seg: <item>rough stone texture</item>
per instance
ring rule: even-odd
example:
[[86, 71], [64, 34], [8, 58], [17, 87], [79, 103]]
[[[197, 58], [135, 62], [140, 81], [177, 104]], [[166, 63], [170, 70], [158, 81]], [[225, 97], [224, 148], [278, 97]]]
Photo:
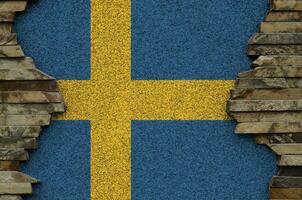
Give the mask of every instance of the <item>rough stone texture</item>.
[[260, 26], [260, 32], [263, 33], [301, 33], [302, 31], [302, 22], [262, 22]]
[[[282, 155], [278, 162], [278, 165], [281, 166], [302, 166], [302, 155]], [[300, 168], [297, 170], [302, 173], [302, 169]]]
[[21, 196], [17, 195], [0, 195], [0, 200], [22, 200]]
[[262, 111], [301, 111], [302, 109], [302, 100], [230, 100], [228, 103], [228, 111], [231, 112], [241, 112], [245, 111], [247, 112]]
[[20, 171], [20, 162], [18, 161], [0, 161], [0, 171]]
[[23, 0], [19, 1], [8, 0], [6, 1], [1, 1], [0, 4], [0, 12], [18, 12], [23, 11], [25, 10], [27, 5], [27, 1], [26, 0], [22, 1]]
[[302, 112], [300, 111], [292, 112], [294, 111], [288, 112], [270, 112], [266, 111], [248, 112], [239, 112], [229, 111], [231, 117], [235, 119], [239, 122], [291, 122], [302, 121]]
[[301, 22], [302, 20], [302, 12], [297, 12], [293, 11], [291, 12], [269, 12], [269, 13], [265, 19], [266, 22]]
[[298, 200], [299, 199], [301, 200], [302, 193], [302, 189], [300, 188], [270, 188], [270, 195], [272, 199], [279, 200], [285, 200], [294, 199]]
[[274, 177], [273, 177], [270, 183], [270, 186], [273, 188], [302, 188], [302, 177], [298, 177], [280, 176], [276, 176]]
[[271, 10], [280, 11], [302, 11], [302, 1], [300, 0], [272, 0], [271, 3]]
[[257, 144], [267, 145], [270, 149], [278, 155], [279, 176], [272, 179], [270, 186], [270, 199], [275, 200], [302, 199], [302, 80], [302, 8], [302, 0], [270, 0], [271, 6], [271, 10], [260, 27], [260, 32], [253, 35], [249, 41], [247, 52], [254, 60], [249, 71], [242, 72], [238, 75], [235, 86], [231, 91], [230, 99], [227, 104], [227, 111], [231, 117], [235, 119], [238, 123], [235, 130], [236, 134], [249, 134], [254, 135]]
[[302, 99], [302, 88], [290, 88], [286, 89], [241, 89], [231, 90], [231, 98], [234, 100], [298, 100]]
[[293, 155], [298, 155], [302, 154], [302, 144], [269, 144], [268, 146], [278, 155], [284, 155], [288, 154]]
[[5, 161], [10, 161], [14, 160], [19, 161], [24, 161], [29, 159], [29, 157], [28, 152], [21, 148], [0, 148], [0, 160]]
[[41, 127], [49, 125], [52, 114], [63, 112], [66, 110], [65, 106], [57, 84], [55, 79], [39, 70], [35, 66], [33, 59], [24, 56], [23, 52], [17, 41], [17, 34], [13, 32], [13, 23], [16, 12], [25, 10], [28, 1], [0, 0], [0, 200], [20, 200], [22, 195], [32, 193], [32, 184], [38, 183], [38, 180], [28, 176], [20, 172], [20, 161], [25, 161], [29, 159], [27, 149], [34, 149], [38, 148], [37, 141], [41, 131]]
[[241, 123], [237, 124], [235, 131], [235, 133], [237, 133], [244, 134], [242, 133], [251, 134], [263, 134], [268, 133], [266, 134], [272, 133], [270, 134], [277, 133], [302, 133], [302, 122], [249, 122], [247, 123]]
[[249, 40], [249, 44], [274, 44], [278, 45], [283, 44], [302, 44], [302, 34], [298, 33], [288, 33], [284, 34], [284, 33], [281, 34], [277, 33], [269, 34], [261, 33], [257, 33], [252, 36], [253, 37]]
[[256, 88], [260, 89], [264, 88], [297, 88], [302, 87], [302, 78], [238, 78], [236, 81], [236, 87], [240, 89], [252, 89]]
[[260, 56], [253, 62], [253, 66], [302, 66], [302, 56], [296, 55], [275, 55], [270, 55], [266, 56]]
[[269, 55], [286, 55], [290, 54], [295, 55], [302, 55], [302, 45], [249, 45], [248, 50], [248, 55], [252, 56]]
[[0, 194], [32, 194], [32, 187], [31, 183], [0, 183]]

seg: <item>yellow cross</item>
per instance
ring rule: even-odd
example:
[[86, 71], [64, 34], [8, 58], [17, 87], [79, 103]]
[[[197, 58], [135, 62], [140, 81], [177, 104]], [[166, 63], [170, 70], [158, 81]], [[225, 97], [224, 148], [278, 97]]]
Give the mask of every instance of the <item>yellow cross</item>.
[[130, 152], [131, 120], [226, 120], [225, 105], [229, 91], [233, 85], [233, 81], [143, 81], [131, 80], [131, 0], [92, 0], [91, 7], [91, 80], [85, 81], [60, 81], [59, 83], [68, 107], [68, 112], [59, 118], [66, 120], [91, 120], [91, 199], [96, 200], [131, 199], [131, 190], [130, 186], [131, 172]]

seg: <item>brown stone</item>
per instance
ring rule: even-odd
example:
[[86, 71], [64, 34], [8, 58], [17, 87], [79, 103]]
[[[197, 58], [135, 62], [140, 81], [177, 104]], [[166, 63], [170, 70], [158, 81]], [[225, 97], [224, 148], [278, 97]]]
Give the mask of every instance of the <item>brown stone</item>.
[[[302, 76], [302, 66], [267, 66], [263, 67], [258, 67], [252, 70], [246, 71], [238, 74], [239, 78], [255, 78], [259, 77], [268, 78], [301, 78]], [[1, 70], [0, 73], [1, 75]]]
[[31, 183], [0, 183], [0, 194], [32, 194], [32, 187]]
[[25, 58], [13, 58], [15, 59], [7, 58], [1, 58], [0, 61], [0, 69], [4, 69], [21, 68], [31, 69], [35, 68], [35, 66], [32, 58], [28, 57], [23, 57]]
[[0, 12], [0, 22], [12, 22], [14, 21], [15, 13], [13, 12], [2, 12], [4, 11]]
[[[45, 115], [57, 112], [64, 112], [65, 110], [65, 105], [62, 103], [56, 103], [42, 104], [36, 103], [38, 104], [0, 104], [0, 116], [4, 114], [17, 115], [25, 115], [29, 116], [38, 115]], [[48, 122], [49, 121], [45, 122], [48, 123]]]
[[235, 133], [240, 134], [260, 134], [279, 133], [302, 133], [302, 122], [245, 122], [243, 123], [238, 123], [235, 130]]
[[263, 112], [259, 111], [255, 112], [235, 112], [231, 111], [233, 112], [229, 112], [229, 114], [232, 118], [237, 120], [239, 122], [277, 122], [275, 121], [282, 122], [291, 122], [302, 121], [302, 113], [301, 111], [293, 112], [294, 111], [288, 112], [269, 112], [265, 111]]
[[[0, 115], [0, 125], [5, 126], [45, 126], [50, 124], [51, 115], [43, 114], [45, 115], [36, 114], [38, 115], [9, 115], [5, 114], [7, 115]], [[0, 106], [1, 108], [1, 104]]]
[[295, 88], [302, 87], [302, 78], [238, 78], [236, 81], [235, 87], [236, 87], [239, 89], [268, 89], [266, 88], [273, 89], [291, 88]]
[[20, 171], [20, 162], [18, 161], [0, 161], [0, 171]]
[[0, 46], [0, 58], [11, 58], [20, 57], [24, 57], [24, 54], [20, 46], [18, 45], [14, 45], [16, 46]]
[[54, 80], [54, 78], [44, 73], [37, 69], [32, 69], [16, 68], [12, 68], [10, 69], [0, 69], [0, 81], [5, 80], [36, 80], [34, 81], [43, 80]]
[[2, 161], [9, 160], [24, 161], [29, 159], [29, 157], [28, 152], [27, 152], [23, 149], [14, 149], [0, 148], [0, 160], [4, 160]]
[[0, 146], [3, 148], [17, 148], [32, 149], [36, 149], [38, 145], [37, 142], [36, 138], [17, 138], [7, 137], [4, 137], [0, 138]]
[[0, 91], [0, 103], [58, 103], [63, 101], [61, 96], [59, 92], [53, 92], [33, 91]]
[[298, 166], [285, 166], [287, 167], [283, 166], [285, 167], [280, 166], [279, 169], [278, 176], [289, 176], [298, 177], [302, 177], [302, 167]]
[[302, 1], [300, 0], [271, 0], [271, 10], [280, 11], [302, 11]]
[[302, 33], [302, 22], [262, 22], [260, 26], [260, 32], [263, 33]]
[[21, 196], [19, 195], [0, 195], [0, 200], [22, 200]]
[[248, 55], [252, 56], [269, 55], [302, 55], [302, 45], [249, 45], [247, 51]]
[[277, 200], [292, 200], [296, 199], [297, 200], [301, 200], [302, 192], [302, 188], [270, 188], [270, 197]]
[[13, 23], [0, 23], [0, 35], [9, 35], [13, 33]]
[[[302, 155], [282, 155], [279, 160], [278, 163], [279, 166], [302, 166]], [[299, 169], [302, 171], [302, 168]]]
[[285, 154], [294, 155], [298, 155], [302, 154], [302, 144], [269, 144], [268, 146], [278, 155], [287, 155]]
[[27, 175], [23, 173], [15, 171], [0, 171], [0, 183], [37, 183], [40, 181]]
[[0, 126], [0, 137], [3, 138], [8, 137], [17, 138], [38, 137], [41, 131], [41, 127], [39, 126]]
[[37, 91], [54, 92], [58, 92], [59, 90], [56, 81], [52, 80], [50, 81], [46, 80], [44, 81], [4, 81], [0, 81], [0, 91]]
[[20, 0], [9, 0], [5, 1], [1, 1], [0, 4], [0, 12], [18, 12], [23, 11], [25, 10], [27, 5], [27, 1], [23, 0], [24, 1]]
[[290, 88], [286, 89], [237, 89], [231, 90], [231, 99], [234, 100], [298, 100], [302, 99], [302, 88]]
[[286, 45], [291, 44], [302, 44], [302, 34], [298, 33], [280, 33], [282, 34], [276, 33], [267, 33], [269, 34], [263, 33], [257, 33], [253, 35], [249, 41], [249, 44], [259, 44], [257, 45], [264, 44], [262, 45], [271, 44], [278, 45], [282, 44]]
[[300, 133], [291, 133], [283, 134], [277, 133], [279, 134], [268, 134], [258, 135], [259, 139], [257, 141], [261, 142], [261, 144], [280, 144], [297, 143], [302, 143], [302, 134]]
[[253, 66], [264, 66], [262, 67], [269, 66], [267, 67], [274, 66], [302, 66], [302, 56], [294, 55], [270, 55], [266, 56], [260, 56], [253, 62]]
[[247, 112], [266, 111], [301, 111], [302, 109], [302, 100], [230, 100], [228, 103], [228, 112]]
[[302, 20], [302, 12], [297, 12], [293, 11], [291, 12], [269, 12], [266, 18], [265, 19], [266, 22], [301, 22]]
[[[17, 42], [17, 37], [15, 33], [11, 33], [13, 34], [8, 34], [0, 35], [0, 45], [15, 45], [19, 44]], [[1, 12], [0, 15], [1, 17]]]
[[298, 177], [282, 176], [276, 176], [274, 177], [273, 177], [270, 183], [270, 187], [273, 188], [302, 188], [302, 177]]

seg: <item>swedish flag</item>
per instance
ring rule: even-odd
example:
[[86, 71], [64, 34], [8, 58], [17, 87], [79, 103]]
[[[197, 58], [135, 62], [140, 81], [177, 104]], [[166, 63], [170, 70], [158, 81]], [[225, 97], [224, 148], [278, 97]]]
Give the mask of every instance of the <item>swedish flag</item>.
[[202, 1], [190, 0], [90, 0], [66, 0], [36, 1], [25, 16], [19, 16], [17, 27], [20, 41], [27, 55], [31, 55], [42, 70], [60, 79], [60, 83], [69, 111], [49, 127], [42, 136], [39, 150], [33, 153], [30, 161], [24, 168], [27, 173], [42, 179], [43, 183], [36, 187], [36, 195], [27, 199], [102, 200], [150, 200], [158, 199], [185, 200], [227, 200], [268, 199], [265, 189], [269, 179], [275, 172], [274, 155], [263, 147], [255, 145], [251, 138], [236, 137], [233, 133], [234, 123], [227, 118], [224, 108], [233, 80], [238, 72], [248, 69], [250, 62], [245, 55], [245, 49], [248, 38], [257, 30], [257, 25], [265, 15], [268, 2], [261, 0], [248, 1], [236, 0], [206, 0]]

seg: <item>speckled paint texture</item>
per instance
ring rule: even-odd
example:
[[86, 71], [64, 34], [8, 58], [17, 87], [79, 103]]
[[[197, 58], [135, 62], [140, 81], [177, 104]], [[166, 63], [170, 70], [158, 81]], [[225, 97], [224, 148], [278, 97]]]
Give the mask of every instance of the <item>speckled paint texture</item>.
[[[87, 15], [86, 11], [89, 1], [59, 2], [54, 3], [40, 0], [39, 7], [51, 5], [44, 15], [65, 16], [61, 25], [50, 26], [56, 37], [51, 39], [38, 33], [29, 37], [32, 26], [45, 28], [47, 23], [54, 24], [57, 19], [51, 16], [25, 24], [26, 19], [18, 25], [22, 44], [47, 72], [63, 80], [59, 81], [69, 111], [56, 119], [65, 120], [90, 120], [91, 125], [90, 146], [90, 180], [86, 177], [69, 179], [68, 183], [75, 181], [73, 185], [69, 185], [66, 189], [83, 189], [77, 186], [86, 181], [90, 181], [90, 194], [85, 184], [85, 191], [76, 197], [69, 193], [60, 192], [51, 180], [43, 187], [59, 193], [55, 194], [47, 193], [49, 199], [66, 199], [65, 193], [72, 199], [112, 200], [145, 199], [177, 199], [199, 200], [220, 199], [227, 200], [266, 199], [267, 191], [262, 190], [276, 170], [271, 162], [276, 158], [264, 148], [255, 145], [251, 138], [240, 138], [233, 134], [233, 123], [229, 121], [225, 112], [225, 104], [236, 73], [248, 68], [250, 61], [245, 55], [245, 48], [249, 36], [257, 30], [257, 25], [262, 19], [267, 8], [267, 2], [262, 0], [248, 1], [198, 1], [122, 0], [91, 0], [90, 13], [91, 19], [87, 23]], [[48, 134], [53, 133], [52, 138], [41, 138], [46, 146], [57, 140], [63, 141], [72, 145], [73, 141], [85, 146], [90, 145], [85, 139], [77, 137], [73, 140], [53, 137], [64, 128], [74, 130], [72, 134], [88, 135], [87, 123], [65, 121], [60, 129], [56, 126], [48, 130]], [[70, 162], [60, 166], [62, 171], [68, 171], [72, 167], [83, 170], [79, 164]], [[47, 173], [29, 165], [25, 168], [32, 174]], [[64, 45], [64, 50], [57, 52], [39, 53], [49, 49], [54, 49]], [[44, 44], [31, 49], [32, 41], [39, 41]], [[35, 17], [39, 11], [33, 8], [28, 14]], [[87, 156], [88, 151], [80, 149], [76, 153]], [[51, 149], [44, 149], [45, 155], [50, 154]], [[67, 154], [62, 154], [60, 158], [68, 158]], [[65, 30], [63, 35], [59, 34], [61, 30]], [[62, 173], [58, 178], [65, 178]], [[41, 164], [45, 158], [41, 156]], [[90, 41], [87, 35], [90, 31]], [[32, 160], [33, 164], [39, 160]], [[69, 49], [73, 50], [64, 54]]]

